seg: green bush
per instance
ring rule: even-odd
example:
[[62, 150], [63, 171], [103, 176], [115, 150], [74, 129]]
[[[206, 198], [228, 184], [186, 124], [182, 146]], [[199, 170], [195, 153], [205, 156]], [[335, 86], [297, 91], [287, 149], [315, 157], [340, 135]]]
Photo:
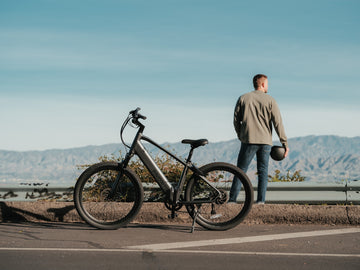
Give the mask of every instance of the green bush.
[[[170, 156], [166, 154], [158, 155], [153, 158], [156, 164], [164, 174], [171, 183], [176, 182], [179, 180], [184, 167], [181, 163], [174, 161]], [[137, 158], [135, 158], [130, 161], [129, 166], [138, 176], [143, 183], [155, 183], [154, 179], [143, 163]], [[123, 159], [120, 152], [120, 157], [115, 157], [114, 155], [110, 156], [102, 156], [98, 158], [100, 162], [112, 161], [117, 162], [121, 162]], [[92, 165], [81, 165], [77, 167], [82, 170]]]
[[304, 182], [306, 177], [300, 175], [301, 170], [298, 170], [291, 174], [289, 169], [286, 174], [287, 175], [281, 175], [280, 172], [281, 174], [280, 170], [275, 170], [275, 176], [269, 175], [268, 174], [269, 182]]

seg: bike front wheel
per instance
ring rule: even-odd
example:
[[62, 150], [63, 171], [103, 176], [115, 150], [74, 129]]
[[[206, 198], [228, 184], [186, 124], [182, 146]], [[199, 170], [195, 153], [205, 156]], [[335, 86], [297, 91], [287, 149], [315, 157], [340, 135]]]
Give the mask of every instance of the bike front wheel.
[[89, 224], [97, 228], [104, 229], [115, 229], [126, 226], [137, 214], [142, 206], [143, 198], [143, 189], [140, 180], [134, 172], [127, 168], [122, 170], [117, 162], [103, 162], [91, 166], [82, 173], [76, 184], [74, 192], [74, 198], [75, 206], [80, 216]]
[[[246, 174], [240, 169], [232, 164], [216, 162], [208, 164], [199, 169], [205, 174], [204, 178], [197, 175], [193, 175], [188, 182], [185, 192], [185, 196], [187, 203], [192, 203], [187, 205], [187, 210], [192, 218], [196, 218], [196, 222], [203, 227], [212, 230], [226, 230], [234, 227], [242, 221], [250, 211], [253, 201], [253, 189], [250, 181]], [[235, 201], [229, 202], [229, 195], [230, 191], [234, 178], [241, 182], [241, 189]]]

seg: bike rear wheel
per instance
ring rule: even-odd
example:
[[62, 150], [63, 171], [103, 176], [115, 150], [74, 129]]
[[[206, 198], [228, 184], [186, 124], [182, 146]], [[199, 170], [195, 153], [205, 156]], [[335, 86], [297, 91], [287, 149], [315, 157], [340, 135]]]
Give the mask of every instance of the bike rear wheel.
[[[89, 224], [97, 228], [104, 229], [115, 229], [126, 226], [137, 214], [142, 206], [143, 198], [143, 189], [140, 181], [136, 174], [128, 168], [122, 170], [117, 162], [103, 162], [91, 166], [82, 173], [76, 184], [74, 192], [74, 198], [75, 206], [80, 216]], [[118, 184], [116, 188], [112, 187], [118, 178]]]
[[[196, 218], [196, 222], [203, 227], [212, 230], [226, 230], [234, 227], [242, 221], [250, 211], [253, 201], [253, 189], [250, 181], [246, 174], [240, 169], [232, 164], [216, 162], [208, 164], [199, 169], [205, 174], [206, 179], [212, 186], [198, 176], [192, 176], [187, 185], [185, 193], [186, 202], [195, 202], [187, 206], [187, 210], [192, 218]], [[235, 177], [241, 181], [242, 187], [238, 196], [235, 202], [229, 202], [229, 194], [232, 183]], [[218, 192], [213, 188], [214, 187], [221, 192], [221, 196], [218, 196]]]

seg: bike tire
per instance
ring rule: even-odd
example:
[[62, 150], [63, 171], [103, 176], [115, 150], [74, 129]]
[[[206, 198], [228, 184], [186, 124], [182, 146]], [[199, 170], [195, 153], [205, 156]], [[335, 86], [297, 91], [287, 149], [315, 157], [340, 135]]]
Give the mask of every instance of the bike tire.
[[[125, 226], [133, 220], [138, 213], [142, 205], [144, 197], [143, 187], [137, 175], [129, 168], [123, 169], [115, 162], [102, 162], [93, 165], [86, 169], [80, 176], [75, 186], [74, 193], [74, 201], [78, 214], [90, 225], [100, 229], [114, 230]], [[121, 172], [121, 176], [117, 190], [111, 197], [110, 195], [110, 187]]]
[[[247, 215], [251, 209], [254, 197], [253, 192], [253, 188], [249, 179], [243, 171], [237, 167], [228, 163], [216, 162], [205, 165], [199, 169], [204, 173], [207, 180], [218, 189], [222, 191], [224, 196], [221, 201], [210, 203], [195, 203], [187, 205], [187, 211], [193, 219], [196, 218], [196, 222], [203, 227], [210, 230], [228, 230], [238, 225]], [[189, 180], [185, 192], [185, 198], [187, 202], [205, 200], [209, 200], [214, 197], [214, 190], [203, 180], [199, 176], [193, 175]], [[230, 188], [233, 181], [234, 175], [242, 182], [242, 188], [236, 202], [232, 203], [228, 202]], [[195, 214], [197, 210], [199, 213]]]

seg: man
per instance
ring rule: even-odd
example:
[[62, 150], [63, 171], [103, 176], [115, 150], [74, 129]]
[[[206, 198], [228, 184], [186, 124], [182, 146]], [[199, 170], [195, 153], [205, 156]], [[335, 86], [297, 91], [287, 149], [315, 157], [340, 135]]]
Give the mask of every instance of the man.
[[[237, 166], [245, 172], [247, 171], [249, 165], [256, 154], [257, 162], [258, 182], [257, 204], [265, 204], [265, 195], [267, 187], [268, 177], [268, 167], [269, 159], [272, 143], [272, 124], [278, 136], [285, 149], [285, 158], [289, 152], [288, 144], [283, 125], [279, 109], [275, 99], [268, 95], [268, 80], [266, 75], [258, 74], [253, 79], [254, 91], [245, 94], [240, 97], [237, 102], [234, 113], [234, 125], [237, 135], [241, 142], [241, 148], [238, 157]], [[235, 202], [241, 188], [241, 182], [235, 177], [231, 188], [229, 202]]]

